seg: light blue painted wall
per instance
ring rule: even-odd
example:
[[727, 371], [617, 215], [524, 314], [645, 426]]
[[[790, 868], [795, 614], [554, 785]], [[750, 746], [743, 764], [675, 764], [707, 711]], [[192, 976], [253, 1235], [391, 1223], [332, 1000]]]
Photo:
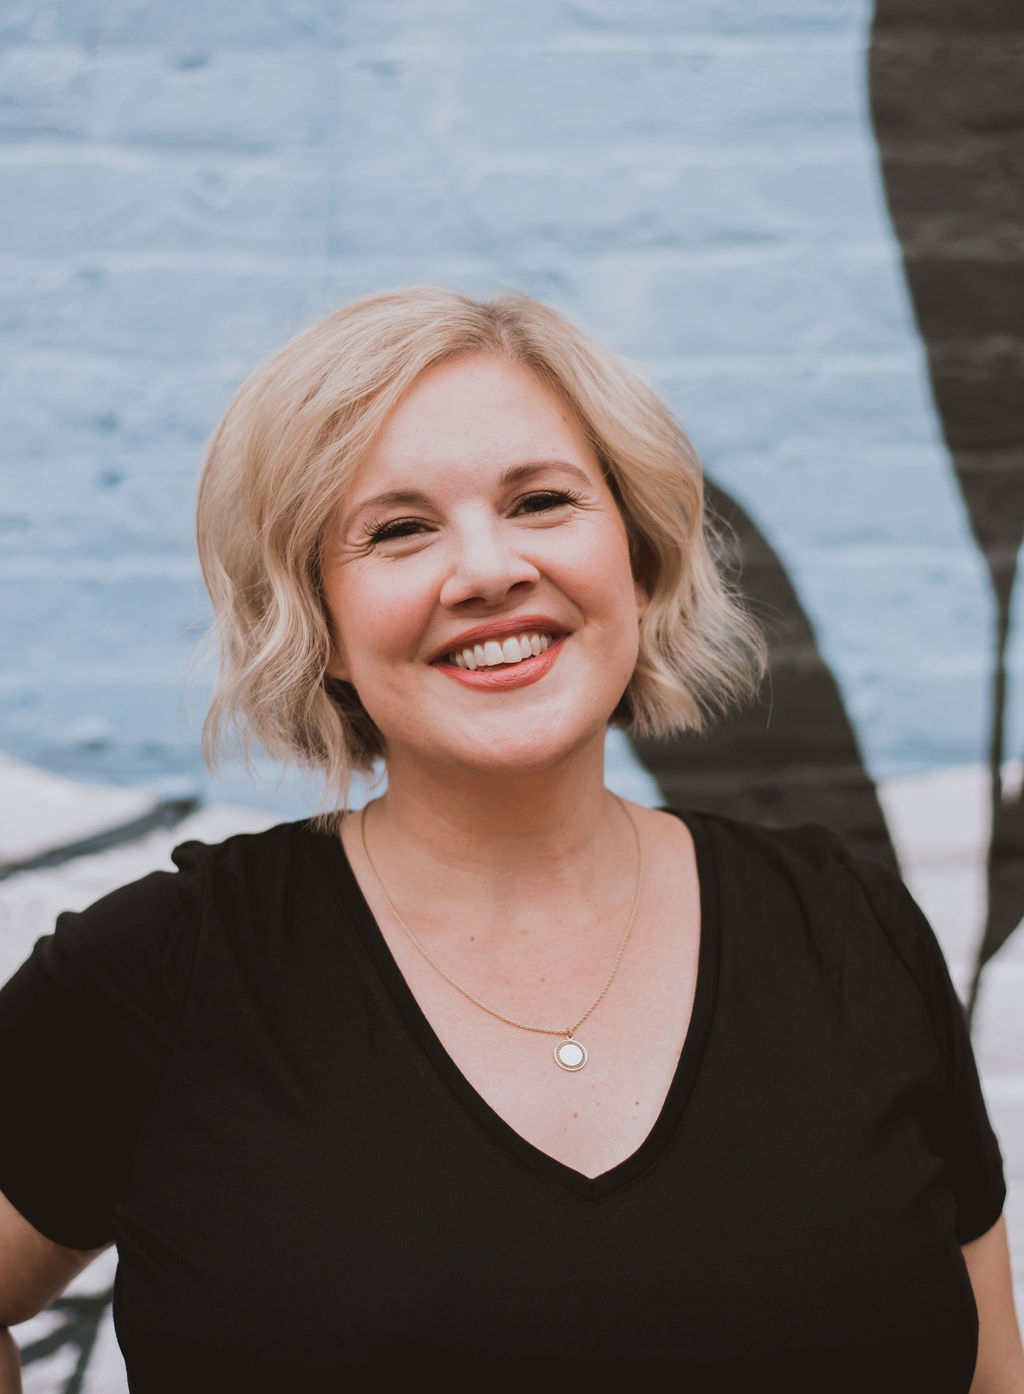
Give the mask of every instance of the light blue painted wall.
[[[185, 710], [181, 683], [205, 608], [191, 545], [192, 488], [204, 441], [246, 371], [297, 328], [354, 293], [432, 280], [483, 294], [511, 284], [548, 299], [623, 351], [664, 387], [717, 479], [749, 509], [783, 558], [834, 668], [874, 776], [982, 760], [991, 616], [982, 572], [940, 436], [882, 194], [866, 104], [867, 0], [577, 0], [488, 4], [463, 0], [381, 0], [146, 4], [139, 0], [14, 0], [0, 19], [0, 414], [3, 424], [0, 581], [5, 657], [0, 682], [0, 749], [59, 769], [188, 789], [202, 784], [196, 749], [202, 682]], [[288, 784], [282, 806], [307, 798]]]

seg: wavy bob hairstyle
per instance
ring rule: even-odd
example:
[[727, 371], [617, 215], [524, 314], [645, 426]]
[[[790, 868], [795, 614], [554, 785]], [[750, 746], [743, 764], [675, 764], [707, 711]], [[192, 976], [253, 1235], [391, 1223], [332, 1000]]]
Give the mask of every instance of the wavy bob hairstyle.
[[272, 756], [324, 771], [330, 796], [343, 802], [352, 772], [369, 770], [387, 750], [353, 687], [326, 675], [333, 642], [321, 596], [321, 565], [325, 544], [349, 482], [391, 411], [424, 371], [442, 362], [481, 352], [522, 362], [568, 406], [590, 440], [625, 520], [634, 573], [650, 600], [641, 624], [638, 663], [612, 720], [638, 735], [659, 736], [703, 728], [709, 715], [754, 693], [764, 667], [760, 635], [720, 575], [714, 534], [705, 515], [702, 473], [692, 445], [667, 407], [623, 362], [551, 309], [520, 293], [505, 293], [484, 304], [446, 290], [426, 287], [371, 295], [344, 307], [299, 335], [243, 384], [212, 439], [200, 483], [197, 517], [199, 555], [213, 606], [221, 659], [220, 674], [204, 729], [204, 752], [212, 766], [232, 735], [248, 763], [253, 738]]

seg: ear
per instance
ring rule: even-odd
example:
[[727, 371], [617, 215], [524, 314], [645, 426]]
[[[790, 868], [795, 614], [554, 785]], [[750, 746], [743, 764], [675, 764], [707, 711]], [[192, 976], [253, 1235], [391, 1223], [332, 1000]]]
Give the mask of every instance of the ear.
[[649, 605], [650, 598], [648, 594], [641, 584], [635, 581], [634, 586], [636, 601], [638, 621], [643, 619]]
[[331, 654], [326, 667], [327, 676], [340, 681], [351, 682], [349, 669], [340, 646], [333, 642]]

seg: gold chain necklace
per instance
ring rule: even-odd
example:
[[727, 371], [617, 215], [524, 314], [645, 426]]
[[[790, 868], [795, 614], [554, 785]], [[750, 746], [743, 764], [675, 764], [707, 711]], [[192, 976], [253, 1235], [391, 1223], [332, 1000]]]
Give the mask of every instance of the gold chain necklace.
[[385, 901], [395, 919], [423, 958], [457, 991], [480, 1008], [500, 1021], [523, 1030], [562, 1037], [553, 1050], [554, 1060], [563, 1070], [574, 1072], [584, 1068], [588, 1059], [588, 1052], [585, 1046], [575, 1038], [574, 1032], [593, 1012], [606, 994], [616, 974], [633, 928], [641, 896], [643, 865], [642, 846], [636, 821], [625, 803], [617, 795], [613, 795], [625, 813], [633, 832], [637, 855], [636, 885], [628, 920], [608, 976], [597, 995], [583, 1013], [567, 1028], [530, 1025], [504, 1014], [489, 1006], [456, 981], [432, 956], [400, 914], [382, 881], [369, 852], [365, 835], [366, 809], [360, 811], [360, 832], [364, 856]]

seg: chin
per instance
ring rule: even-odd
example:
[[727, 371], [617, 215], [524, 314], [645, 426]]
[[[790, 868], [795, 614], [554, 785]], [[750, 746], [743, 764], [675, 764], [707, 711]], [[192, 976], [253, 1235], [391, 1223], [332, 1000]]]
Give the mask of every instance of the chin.
[[545, 774], [597, 742], [603, 750], [607, 721], [603, 720], [582, 730], [576, 722], [571, 730], [553, 731], [552, 724], [541, 719], [530, 723], [530, 729], [503, 731], [495, 740], [474, 742], [470, 749], [463, 745], [455, 754], [457, 762], [467, 773], [474, 771], [494, 777], [527, 777]]

